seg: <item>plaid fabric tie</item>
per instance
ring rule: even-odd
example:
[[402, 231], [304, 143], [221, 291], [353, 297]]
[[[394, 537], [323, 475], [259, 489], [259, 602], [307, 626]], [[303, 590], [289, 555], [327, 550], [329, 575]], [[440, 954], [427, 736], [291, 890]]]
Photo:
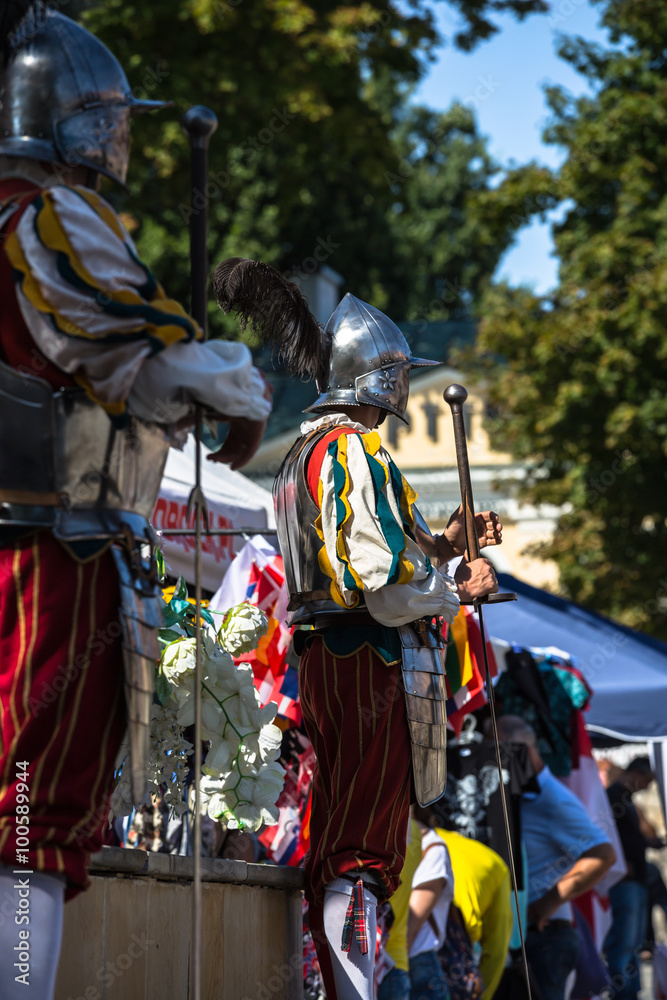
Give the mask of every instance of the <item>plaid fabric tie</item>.
[[354, 885], [347, 911], [342, 935], [341, 950], [349, 953], [353, 935], [354, 935], [358, 944], [361, 954], [368, 954], [368, 940], [365, 920], [364, 887], [363, 878], [359, 878]]

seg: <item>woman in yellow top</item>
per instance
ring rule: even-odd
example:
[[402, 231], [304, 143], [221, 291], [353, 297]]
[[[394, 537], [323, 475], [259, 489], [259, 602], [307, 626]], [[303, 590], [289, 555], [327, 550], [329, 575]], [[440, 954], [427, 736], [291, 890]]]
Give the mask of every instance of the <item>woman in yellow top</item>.
[[479, 943], [482, 949], [480, 970], [484, 985], [483, 1000], [491, 1000], [500, 981], [505, 964], [512, 928], [512, 916], [510, 898], [510, 877], [508, 867], [498, 854], [484, 844], [437, 826], [436, 831], [448, 847], [454, 878], [454, 903], [460, 911], [472, 943]]
[[410, 997], [409, 963], [407, 939], [408, 922], [413, 876], [422, 859], [421, 832], [417, 822], [413, 818], [409, 822], [408, 841], [405, 862], [401, 873], [399, 887], [390, 899], [394, 919], [386, 944], [386, 950], [395, 965], [380, 983], [377, 996], [378, 1000], [403, 1000]]

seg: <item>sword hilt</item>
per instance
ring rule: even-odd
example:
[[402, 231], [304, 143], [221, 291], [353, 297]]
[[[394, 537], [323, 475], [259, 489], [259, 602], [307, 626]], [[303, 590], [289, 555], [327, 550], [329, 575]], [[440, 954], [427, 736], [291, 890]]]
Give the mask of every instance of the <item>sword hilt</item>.
[[480, 549], [475, 527], [475, 513], [463, 413], [463, 406], [468, 396], [467, 390], [460, 384], [452, 384], [443, 392], [443, 398], [451, 408], [453, 422], [457, 462], [464, 519], [464, 528], [468, 560], [472, 561], [480, 557]]
[[[443, 398], [451, 408], [452, 414], [462, 504], [468, 561], [480, 558], [480, 548], [475, 525], [475, 512], [467, 445], [463, 411], [463, 406], [468, 397], [467, 391], [461, 384], [452, 384], [443, 392]], [[517, 595], [512, 593], [496, 593], [476, 598], [470, 603], [474, 605], [500, 603], [517, 599]]]

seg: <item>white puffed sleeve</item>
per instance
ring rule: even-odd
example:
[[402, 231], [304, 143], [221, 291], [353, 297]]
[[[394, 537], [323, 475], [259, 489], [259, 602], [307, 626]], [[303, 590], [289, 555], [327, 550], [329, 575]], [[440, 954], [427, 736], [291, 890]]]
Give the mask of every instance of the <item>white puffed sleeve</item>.
[[175, 344], [168, 350], [147, 359], [137, 374], [128, 401], [129, 409], [141, 418], [164, 423], [172, 423], [187, 415], [190, 408], [188, 401], [197, 400], [224, 416], [241, 417], [261, 421], [266, 420], [271, 410], [271, 402], [263, 397], [264, 385], [260, 372], [253, 366], [251, 352], [243, 343], [213, 340], [203, 343]]
[[319, 486], [321, 513], [316, 526], [323, 542], [320, 563], [332, 580], [331, 595], [342, 607], [356, 607], [363, 599], [370, 614], [383, 625], [395, 627], [423, 617], [442, 616], [450, 624], [460, 605], [454, 580], [432, 567], [413, 538], [414, 521], [412, 509], [416, 496], [382, 447], [377, 432], [343, 434], [329, 445], [322, 464]]
[[223, 415], [264, 421], [271, 409], [270, 402], [263, 398], [264, 384], [246, 345], [219, 341], [201, 342], [202, 333], [195, 320], [167, 295], [137, 254], [136, 248], [115, 212], [98, 194], [84, 187], [57, 185], [44, 189], [26, 208], [15, 231], [8, 236], [4, 247], [15, 274], [17, 298], [28, 329], [41, 353], [58, 368], [74, 377], [111, 416], [122, 417], [126, 409], [143, 418], [169, 424], [187, 415], [196, 400]]

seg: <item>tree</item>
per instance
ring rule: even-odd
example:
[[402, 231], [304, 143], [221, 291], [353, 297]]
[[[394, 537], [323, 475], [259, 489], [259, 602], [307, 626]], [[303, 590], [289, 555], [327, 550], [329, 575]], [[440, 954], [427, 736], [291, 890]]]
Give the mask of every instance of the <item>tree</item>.
[[427, 320], [466, 319], [488, 284], [501, 257], [524, 221], [520, 211], [524, 188], [541, 176], [546, 184], [547, 172], [536, 169], [522, 177], [522, 184], [506, 182], [503, 188], [504, 202], [494, 195], [492, 182], [500, 169], [489, 156], [485, 139], [479, 135], [473, 111], [456, 103], [444, 115], [423, 107], [409, 108], [393, 139], [400, 157], [394, 172], [386, 174], [392, 190], [390, 225], [396, 245], [396, 260], [388, 287], [388, 311], [393, 315]]
[[[325, 262], [341, 272], [356, 293], [404, 312], [407, 307], [393, 291], [395, 275], [399, 273], [403, 289], [417, 286], [395, 237], [397, 191], [385, 176], [396, 172], [410, 142], [404, 122], [409, 90], [418, 81], [439, 42], [430, 1], [412, 0], [405, 4], [375, 0], [342, 4], [336, 0], [179, 0], [167, 6], [133, 0], [101, 0], [87, 11], [83, 21], [107, 44], [122, 62], [138, 95], [173, 99], [177, 108], [141, 117], [133, 123], [133, 158], [128, 195], [110, 194], [138, 242], [139, 250], [177, 297], [187, 299], [187, 226], [189, 183], [187, 143], [178, 121], [190, 104], [207, 103], [217, 112], [220, 126], [211, 143], [209, 198], [211, 260], [233, 255], [259, 257], [289, 272]], [[490, 16], [496, 11], [513, 11], [518, 17], [547, 8], [543, 0], [449, 0], [462, 19], [456, 43], [466, 48], [497, 30]], [[425, 209], [413, 184], [403, 207]], [[461, 205], [463, 181], [475, 173], [466, 167], [461, 178], [451, 185]], [[404, 137], [395, 145], [395, 130]], [[406, 232], [403, 218], [397, 231]]]
[[[547, 92], [553, 116], [544, 138], [567, 149], [567, 160], [547, 182], [533, 170], [517, 171], [512, 180], [524, 184], [527, 215], [563, 201], [568, 208], [554, 235], [559, 260], [559, 285], [553, 295], [539, 296], [525, 288], [492, 287], [484, 298], [478, 348], [478, 369], [486, 378], [495, 415], [489, 426], [494, 444], [533, 464], [522, 495], [533, 503], [557, 504], [562, 511], [553, 540], [539, 547], [540, 555], [557, 561], [562, 589], [574, 598], [632, 625], [667, 639], [667, 527], [665, 497], [667, 490], [667, 45], [667, 9], [648, 0], [603, 0], [603, 21], [620, 47], [605, 50], [578, 40], [563, 40], [560, 54], [586, 76], [597, 90], [594, 96], [574, 100], [557, 87]], [[502, 186], [482, 196], [490, 205], [507, 198]]]

